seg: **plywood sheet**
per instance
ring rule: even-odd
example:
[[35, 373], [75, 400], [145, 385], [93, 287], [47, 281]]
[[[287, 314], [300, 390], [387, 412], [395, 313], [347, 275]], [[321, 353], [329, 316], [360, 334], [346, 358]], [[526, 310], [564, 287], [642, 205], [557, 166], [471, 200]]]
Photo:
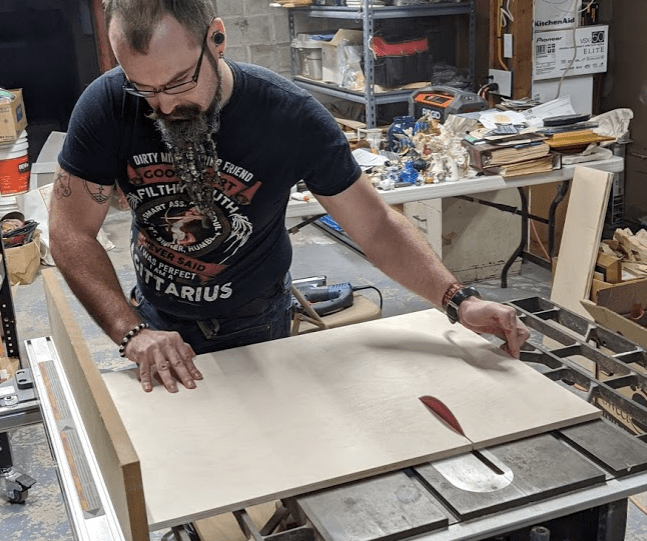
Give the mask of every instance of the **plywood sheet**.
[[560, 248], [550, 300], [590, 320], [592, 319], [588, 312], [583, 308], [580, 301], [588, 299], [591, 287], [592, 277], [598, 250], [613, 174], [580, 166], [575, 169]]
[[[468, 451], [473, 448], [511, 440], [599, 416], [598, 410], [519, 361], [510, 358], [489, 342], [459, 325], [451, 325], [443, 313], [431, 310], [200, 356], [195, 361], [205, 377], [194, 391], [182, 390], [173, 396], [157, 386], [150, 394], [143, 393], [133, 371], [103, 375], [140, 457], [150, 525], [153, 529], [300, 493]], [[443, 401], [456, 415], [467, 437], [459, 435], [430, 413], [419, 400], [420, 395], [432, 395]]]

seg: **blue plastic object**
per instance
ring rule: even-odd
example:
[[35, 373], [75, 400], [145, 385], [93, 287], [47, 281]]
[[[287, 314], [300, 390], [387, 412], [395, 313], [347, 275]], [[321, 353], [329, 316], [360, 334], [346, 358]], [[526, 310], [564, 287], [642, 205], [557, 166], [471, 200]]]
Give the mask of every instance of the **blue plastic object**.
[[[415, 120], [413, 116], [395, 116], [393, 122], [387, 131], [387, 140], [390, 152], [398, 152], [401, 148], [403, 138], [408, 138], [405, 133], [405, 129], [413, 129], [415, 126]], [[401, 135], [402, 137], [396, 137], [396, 135]]]
[[410, 161], [405, 164], [400, 173], [399, 180], [400, 182], [404, 182], [414, 184], [418, 181], [419, 173], [414, 166], [414, 161]]
[[326, 225], [339, 232], [343, 232], [343, 228], [329, 215], [325, 215], [320, 218], [319, 219], [318, 221]]

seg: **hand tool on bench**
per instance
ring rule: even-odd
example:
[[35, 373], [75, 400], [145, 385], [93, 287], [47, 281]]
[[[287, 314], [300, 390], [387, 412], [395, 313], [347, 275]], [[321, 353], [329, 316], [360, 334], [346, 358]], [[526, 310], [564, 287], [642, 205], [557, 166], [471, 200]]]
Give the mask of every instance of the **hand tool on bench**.
[[[352, 306], [354, 301], [353, 298], [353, 288], [350, 283], [345, 283], [319, 286], [315, 287], [311, 286], [297, 287], [297, 288], [307, 302], [319, 316], [324, 316]], [[306, 305], [302, 305], [304, 309]]]

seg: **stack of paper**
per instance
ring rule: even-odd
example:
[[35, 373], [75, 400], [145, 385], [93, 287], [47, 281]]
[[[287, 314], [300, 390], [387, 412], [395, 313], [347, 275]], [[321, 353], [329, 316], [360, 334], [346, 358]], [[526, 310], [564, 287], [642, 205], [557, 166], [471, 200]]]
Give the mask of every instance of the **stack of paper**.
[[467, 150], [470, 157], [470, 165], [474, 168], [489, 173], [505, 176], [515, 176], [524, 174], [545, 172], [553, 169], [556, 164], [550, 147], [545, 141], [543, 136], [532, 133], [527, 134], [517, 134], [507, 137], [497, 136], [493, 138], [486, 137], [482, 139], [472, 136], [463, 140], [462, 144]]
[[543, 157], [489, 168], [484, 169], [485, 172], [499, 175], [503, 177], [510, 177], [538, 173], [548, 172], [554, 169], [559, 169], [559, 161], [553, 154], [549, 154]]

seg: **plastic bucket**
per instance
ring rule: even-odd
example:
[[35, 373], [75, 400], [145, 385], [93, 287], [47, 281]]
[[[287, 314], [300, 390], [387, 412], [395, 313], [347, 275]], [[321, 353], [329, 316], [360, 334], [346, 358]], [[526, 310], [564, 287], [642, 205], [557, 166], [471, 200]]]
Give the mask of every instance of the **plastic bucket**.
[[29, 190], [30, 166], [28, 155], [28, 144], [26, 131], [17, 140], [10, 143], [0, 144], [0, 196], [12, 196], [25, 193]]

